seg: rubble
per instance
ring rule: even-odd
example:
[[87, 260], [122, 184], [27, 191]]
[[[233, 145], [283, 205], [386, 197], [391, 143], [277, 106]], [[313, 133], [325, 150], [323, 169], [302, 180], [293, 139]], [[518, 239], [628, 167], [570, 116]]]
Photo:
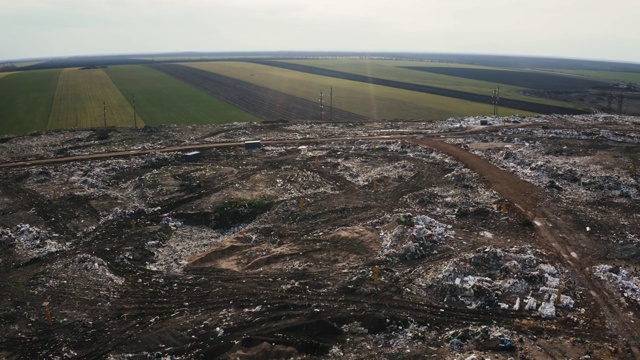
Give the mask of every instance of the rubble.
[[61, 243], [62, 239], [59, 234], [54, 233], [26, 224], [20, 224], [12, 228], [8, 229], [0, 229], [0, 244], [14, 248], [17, 256], [22, 262], [27, 262], [33, 259], [43, 258], [48, 255], [69, 249], [66, 243]]
[[554, 303], [550, 301], [548, 302], [543, 302], [538, 309], [538, 313], [540, 314], [542, 318], [554, 318], [556, 315], [556, 309]]
[[608, 282], [611, 286], [619, 291], [625, 299], [628, 299], [640, 304], [640, 272], [636, 269], [632, 270], [624, 267], [603, 264], [593, 267], [593, 275], [604, 281]]
[[[146, 267], [151, 270], [162, 271], [168, 273], [181, 273], [184, 267], [192, 257], [204, 251], [210, 247], [220, 242], [225, 236], [223, 232], [204, 226], [180, 226], [171, 232], [170, 238], [163, 243], [155, 241], [147, 243], [147, 248], [154, 253], [154, 257], [153, 262], [148, 263]], [[168, 224], [164, 217], [162, 223]]]
[[[540, 259], [543, 254], [528, 247], [517, 247], [505, 249], [491, 247], [477, 249], [475, 253], [465, 254], [431, 269], [418, 268], [407, 275], [412, 279], [411, 291], [426, 296], [435, 292], [437, 298], [446, 301], [461, 302], [470, 309], [480, 308], [485, 309], [502, 308], [507, 309], [511, 303], [514, 311], [519, 311], [521, 298], [525, 301], [524, 311], [536, 310], [537, 305], [548, 297], [553, 303], [558, 292], [558, 287], [563, 277], [555, 267]], [[572, 310], [576, 301], [570, 296], [562, 295], [561, 307]], [[548, 305], [538, 312], [550, 315]], [[549, 284], [556, 285], [556, 288], [550, 288]]]
[[424, 215], [413, 216], [412, 214], [402, 214], [396, 216], [400, 225], [390, 232], [384, 231], [380, 233], [383, 251], [383, 256], [392, 259], [406, 260], [423, 258], [433, 251], [434, 247], [446, 239], [454, 236], [455, 232], [451, 230], [451, 225], [447, 225], [439, 222], [431, 217]]
[[515, 349], [514, 345], [509, 339], [513, 337], [516, 333], [501, 327], [493, 326], [470, 326], [465, 328], [452, 330], [448, 331], [443, 337], [444, 341], [448, 341], [449, 347], [457, 352], [462, 352], [474, 348], [488, 350], [493, 350], [510, 351]]

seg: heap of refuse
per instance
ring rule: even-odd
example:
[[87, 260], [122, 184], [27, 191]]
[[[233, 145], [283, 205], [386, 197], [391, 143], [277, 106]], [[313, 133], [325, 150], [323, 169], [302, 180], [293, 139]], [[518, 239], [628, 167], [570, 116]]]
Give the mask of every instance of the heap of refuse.
[[[585, 135], [574, 130], [538, 130], [531, 128], [504, 129], [506, 137], [486, 138], [482, 140], [505, 145], [483, 149], [479, 148], [470, 150], [501, 168], [514, 174], [520, 178], [539, 186], [558, 193], [571, 202], [580, 201], [589, 201], [601, 199], [636, 200], [640, 197], [640, 190], [634, 177], [629, 170], [632, 163], [627, 159], [611, 159], [615, 164], [596, 164], [588, 155], [565, 152], [569, 150], [561, 148], [557, 150], [549, 149], [548, 145], [540, 142], [511, 137], [512, 135], [550, 137], [556, 136], [565, 139], [590, 139], [595, 141], [600, 138], [615, 137], [610, 133]], [[639, 143], [640, 139], [626, 133], [626, 137], [616, 137], [616, 141], [632, 144]], [[457, 141], [466, 146], [478, 140], [466, 139]]]
[[620, 266], [602, 265], [598, 265], [593, 268], [594, 275], [600, 279], [605, 281], [610, 284], [619, 291], [626, 298], [634, 301], [640, 304], [640, 273], [637, 269], [634, 271], [622, 268]]
[[442, 340], [447, 343], [452, 350], [461, 351], [475, 348], [475, 349], [499, 351], [511, 351], [516, 349], [511, 339], [516, 333], [501, 327], [491, 326], [470, 326], [466, 328], [452, 330], [445, 333]]
[[[516, 247], [506, 250], [490, 246], [451, 260], [433, 269], [417, 268], [409, 275], [413, 280], [409, 290], [424, 297], [435, 297], [440, 301], [459, 303], [473, 309], [492, 309], [537, 311], [542, 318], [552, 318], [556, 316], [556, 306], [568, 309], [573, 309], [576, 301], [570, 296], [561, 293], [573, 294], [573, 290], [564, 281], [564, 277], [557, 268], [540, 259], [541, 253], [528, 247]], [[560, 301], [556, 300], [560, 293]]]
[[190, 258], [204, 251], [213, 245], [218, 243], [224, 239], [224, 235], [221, 231], [212, 229], [206, 226], [184, 226], [179, 222], [174, 222], [168, 216], [163, 219], [163, 223], [171, 228], [170, 222], [176, 225], [181, 224], [173, 229], [167, 240], [163, 242], [157, 241], [151, 241], [146, 244], [146, 249], [154, 253], [154, 261], [145, 265], [149, 270], [162, 271], [168, 273], [181, 273], [188, 262]]
[[413, 216], [412, 214], [404, 214], [396, 216], [398, 225], [391, 231], [382, 231], [380, 234], [382, 245], [382, 252], [385, 257], [392, 260], [407, 260], [423, 258], [433, 252], [435, 247], [446, 239], [454, 237], [454, 232], [451, 225], [444, 224], [428, 216], [424, 215]]
[[58, 235], [28, 224], [20, 224], [12, 228], [0, 228], [0, 244], [4, 246], [14, 247], [16, 253], [22, 261], [26, 261], [37, 258], [41, 258], [47, 255], [67, 249], [65, 245], [52, 239], [60, 236]]

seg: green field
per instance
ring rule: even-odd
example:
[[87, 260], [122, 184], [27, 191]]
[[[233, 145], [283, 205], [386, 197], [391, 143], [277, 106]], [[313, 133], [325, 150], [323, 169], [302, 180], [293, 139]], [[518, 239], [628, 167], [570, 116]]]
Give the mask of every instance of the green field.
[[35, 131], [46, 130], [59, 75], [61, 70], [37, 70], [39, 71], [20, 72], [0, 78], [0, 133], [20, 135]]
[[339, 71], [391, 80], [404, 82], [478, 94], [491, 95], [496, 87], [500, 87], [501, 96], [517, 100], [529, 101], [543, 104], [575, 108], [579, 108], [574, 104], [528, 96], [520, 92], [526, 88], [493, 82], [483, 81], [409, 69], [403, 67], [428, 66], [432, 67], [493, 70], [498, 69], [484, 66], [479, 66], [449, 63], [426, 62], [391, 60], [370, 60], [337, 59], [333, 60], [305, 60], [285, 61], [292, 63], [313, 66]]
[[553, 70], [556, 72], [569, 74], [608, 81], [617, 82], [640, 84], [640, 72], [627, 72], [605, 71], [594, 71], [572, 70]]
[[[70, 128], [90, 128], [101, 127], [105, 125], [105, 109], [106, 111], [106, 126], [134, 126], [133, 109], [113, 83], [107, 74], [101, 69], [85, 69], [69, 68], [63, 70], [59, 78], [47, 128], [52, 130]], [[143, 120], [138, 115], [137, 126], [144, 126]]]
[[[217, 73], [313, 101], [318, 101], [320, 91], [324, 91], [326, 104], [328, 104], [330, 87], [333, 87], [333, 103], [334, 107], [353, 112], [374, 119], [393, 119], [397, 118], [414, 119], [445, 119], [452, 116], [475, 115], [487, 115], [492, 113], [492, 106], [473, 102], [417, 92], [316, 75], [251, 63], [239, 62], [210, 62], [206, 63], [184, 63], [183, 65]], [[501, 108], [500, 115], [527, 114], [525, 112]]]
[[139, 65], [112, 66], [104, 70], [130, 102], [135, 93], [137, 113], [141, 115], [149, 125], [173, 124], [203, 124], [256, 121], [260, 120], [253, 115], [210, 96], [203, 92], [154, 69]]
[[[104, 125], [103, 103], [107, 104], [107, 126], [133, 126], [133, 98], [135, 94], [137, 126], [169, 124], [205, 124], [256, 121], [261, 120], [247, 111], [269, 118], [255, 109], [270, 109], [269, 101], [261, 103], [260, 95], [275, 90], [297, 98], [289, 101], [309, 100], [318, 103], [320, 91], [324, 93], [325, 106], [329, 107], [331, 87], [334, 107], [369, 119], [412, 119], [439, 120], [457, 116], [490, 115], [493, 109], [489, 97], [498, 85], [505, 103], [510, 99], [532, 102], [527, 104], [512, 102], [512, 106], [536, 111], [538, 103], [583, 110], [587, 107], [607, 111], [599, 93], [584, 101], [584, 88], [606, 89], [607, 82], [640, 83], [640, 72], [561, 70], [526, 70], [421, 61], [396, 60], [322, 59], [293, 60], [258, 63], [239, 60], [182, 63], [182, 65], [226, 76], [241, 81], [216, 96], [210, 87], [225, 81], [223, 77], [206, 84], [206, 72], [181, 81], [151, 66], [137, 65], [121, 65], [82, 70], [75, 68], [19, 71], [0, 73], [0, 134], [21, 134], [50, 129], [100, 127]], [[528, 111], [499, 107], [499, 115], [505, 116], [514, 114], [531, 115]], [[263, 87], [256, 94], [243, 90], [242, 81]], [[628, 114], [637, 110], [630, 95], [624, 105]], [[563, 97], [554, 95], [565, 88], [575, 88], [574, 92]], [[280, 68], [283, 63], [306, 65], [295, 69]], [[544, 99], [523, 94], [530, 89], [529, 93], [549, 97]], [[604, 87], [586, 86], [603, 80]], [[365, 76], [371, 76], [379, 85], [370, 84]], [[213, 96], [223, 97], [236, 106]], [[222, 96], [233, 92], [234, 98]], [[310, 109], [315, 105], [305, 102]], [[552, 111], [541, 107], [543, 112]]]
[[515, 86], [522, 89], [550, 90], [557, 91], [565, 91], [578, 90], [607, 85], [603, 81], [573, 75], [524, 70], [482, 69], [460, 67], [418, 66], [413, 66], [409, 69], [420, 71], [454, 77], [469, 79], [476, 81], [496, 82], [504, 85]]

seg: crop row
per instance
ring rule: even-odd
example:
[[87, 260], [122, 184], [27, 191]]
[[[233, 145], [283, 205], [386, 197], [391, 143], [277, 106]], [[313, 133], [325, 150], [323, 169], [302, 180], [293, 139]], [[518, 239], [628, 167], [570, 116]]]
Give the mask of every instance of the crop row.
[[[467, 92], [411, 83], [379, 78], [312, 66], [286, 62], [267, 60], [253, 60], [254, 63], [277, 67], [319, 75], [378, 85], [431, 94], [481, 103], [492, 104], [494, 100], [491, 95], [486, 95]], [[581, 110], [520, 100], [505, 98], [500, 98], [500, 106], [537, 113], [552, 114], [550, 113], [565, 114], [581, 114], [586, 112]]]
[[[319, 103], [253, 84], [219, 74], [176, 64], [159, 64], [152, 67], [187, 83], [211, 95], [265, 120], [319, 120], [323, 117]], [[366, 120], [364, 116], [335, 108], [332, 113], [335, 121], [357, 121]]]

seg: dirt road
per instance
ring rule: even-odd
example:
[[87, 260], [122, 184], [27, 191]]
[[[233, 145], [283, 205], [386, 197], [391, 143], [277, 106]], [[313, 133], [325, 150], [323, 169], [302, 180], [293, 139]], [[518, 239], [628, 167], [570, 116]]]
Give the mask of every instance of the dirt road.
[[640, 351], [638, 347], [640, 336], [639, 328], [635, 323], [640, 320], [623, 312], [615, 301], [616, 297], [598, 281], [592, 278], [591, 268], [595, 265], [591, 259], [591, 250], [596, 247], [592, 240], [587, 236], [585, 231], [571, 224], [571, 220], [560, 217], [561, 210], [551, 204], [541, 205], [537, 188], [532, 184], [521, 179], [493, 165], [480, 157], [454, 145], [435, 140], [419, 139], [412, 142], [435, 149], [453, 157], [487, 180], [493, 189], [523, 212], [531, 220], [537, 225], [537, 233], [536, 240], [538, 244], [556, 254], [560, 263], [564, 263], [571, 270], [576, 281], [586, 288], [591, 290], [590, 294], [601, 310], [606, 319], [606, 324], [613, 333], [617, 335], [621, 342], [627, 345], [636, 359], [640, 359]]

